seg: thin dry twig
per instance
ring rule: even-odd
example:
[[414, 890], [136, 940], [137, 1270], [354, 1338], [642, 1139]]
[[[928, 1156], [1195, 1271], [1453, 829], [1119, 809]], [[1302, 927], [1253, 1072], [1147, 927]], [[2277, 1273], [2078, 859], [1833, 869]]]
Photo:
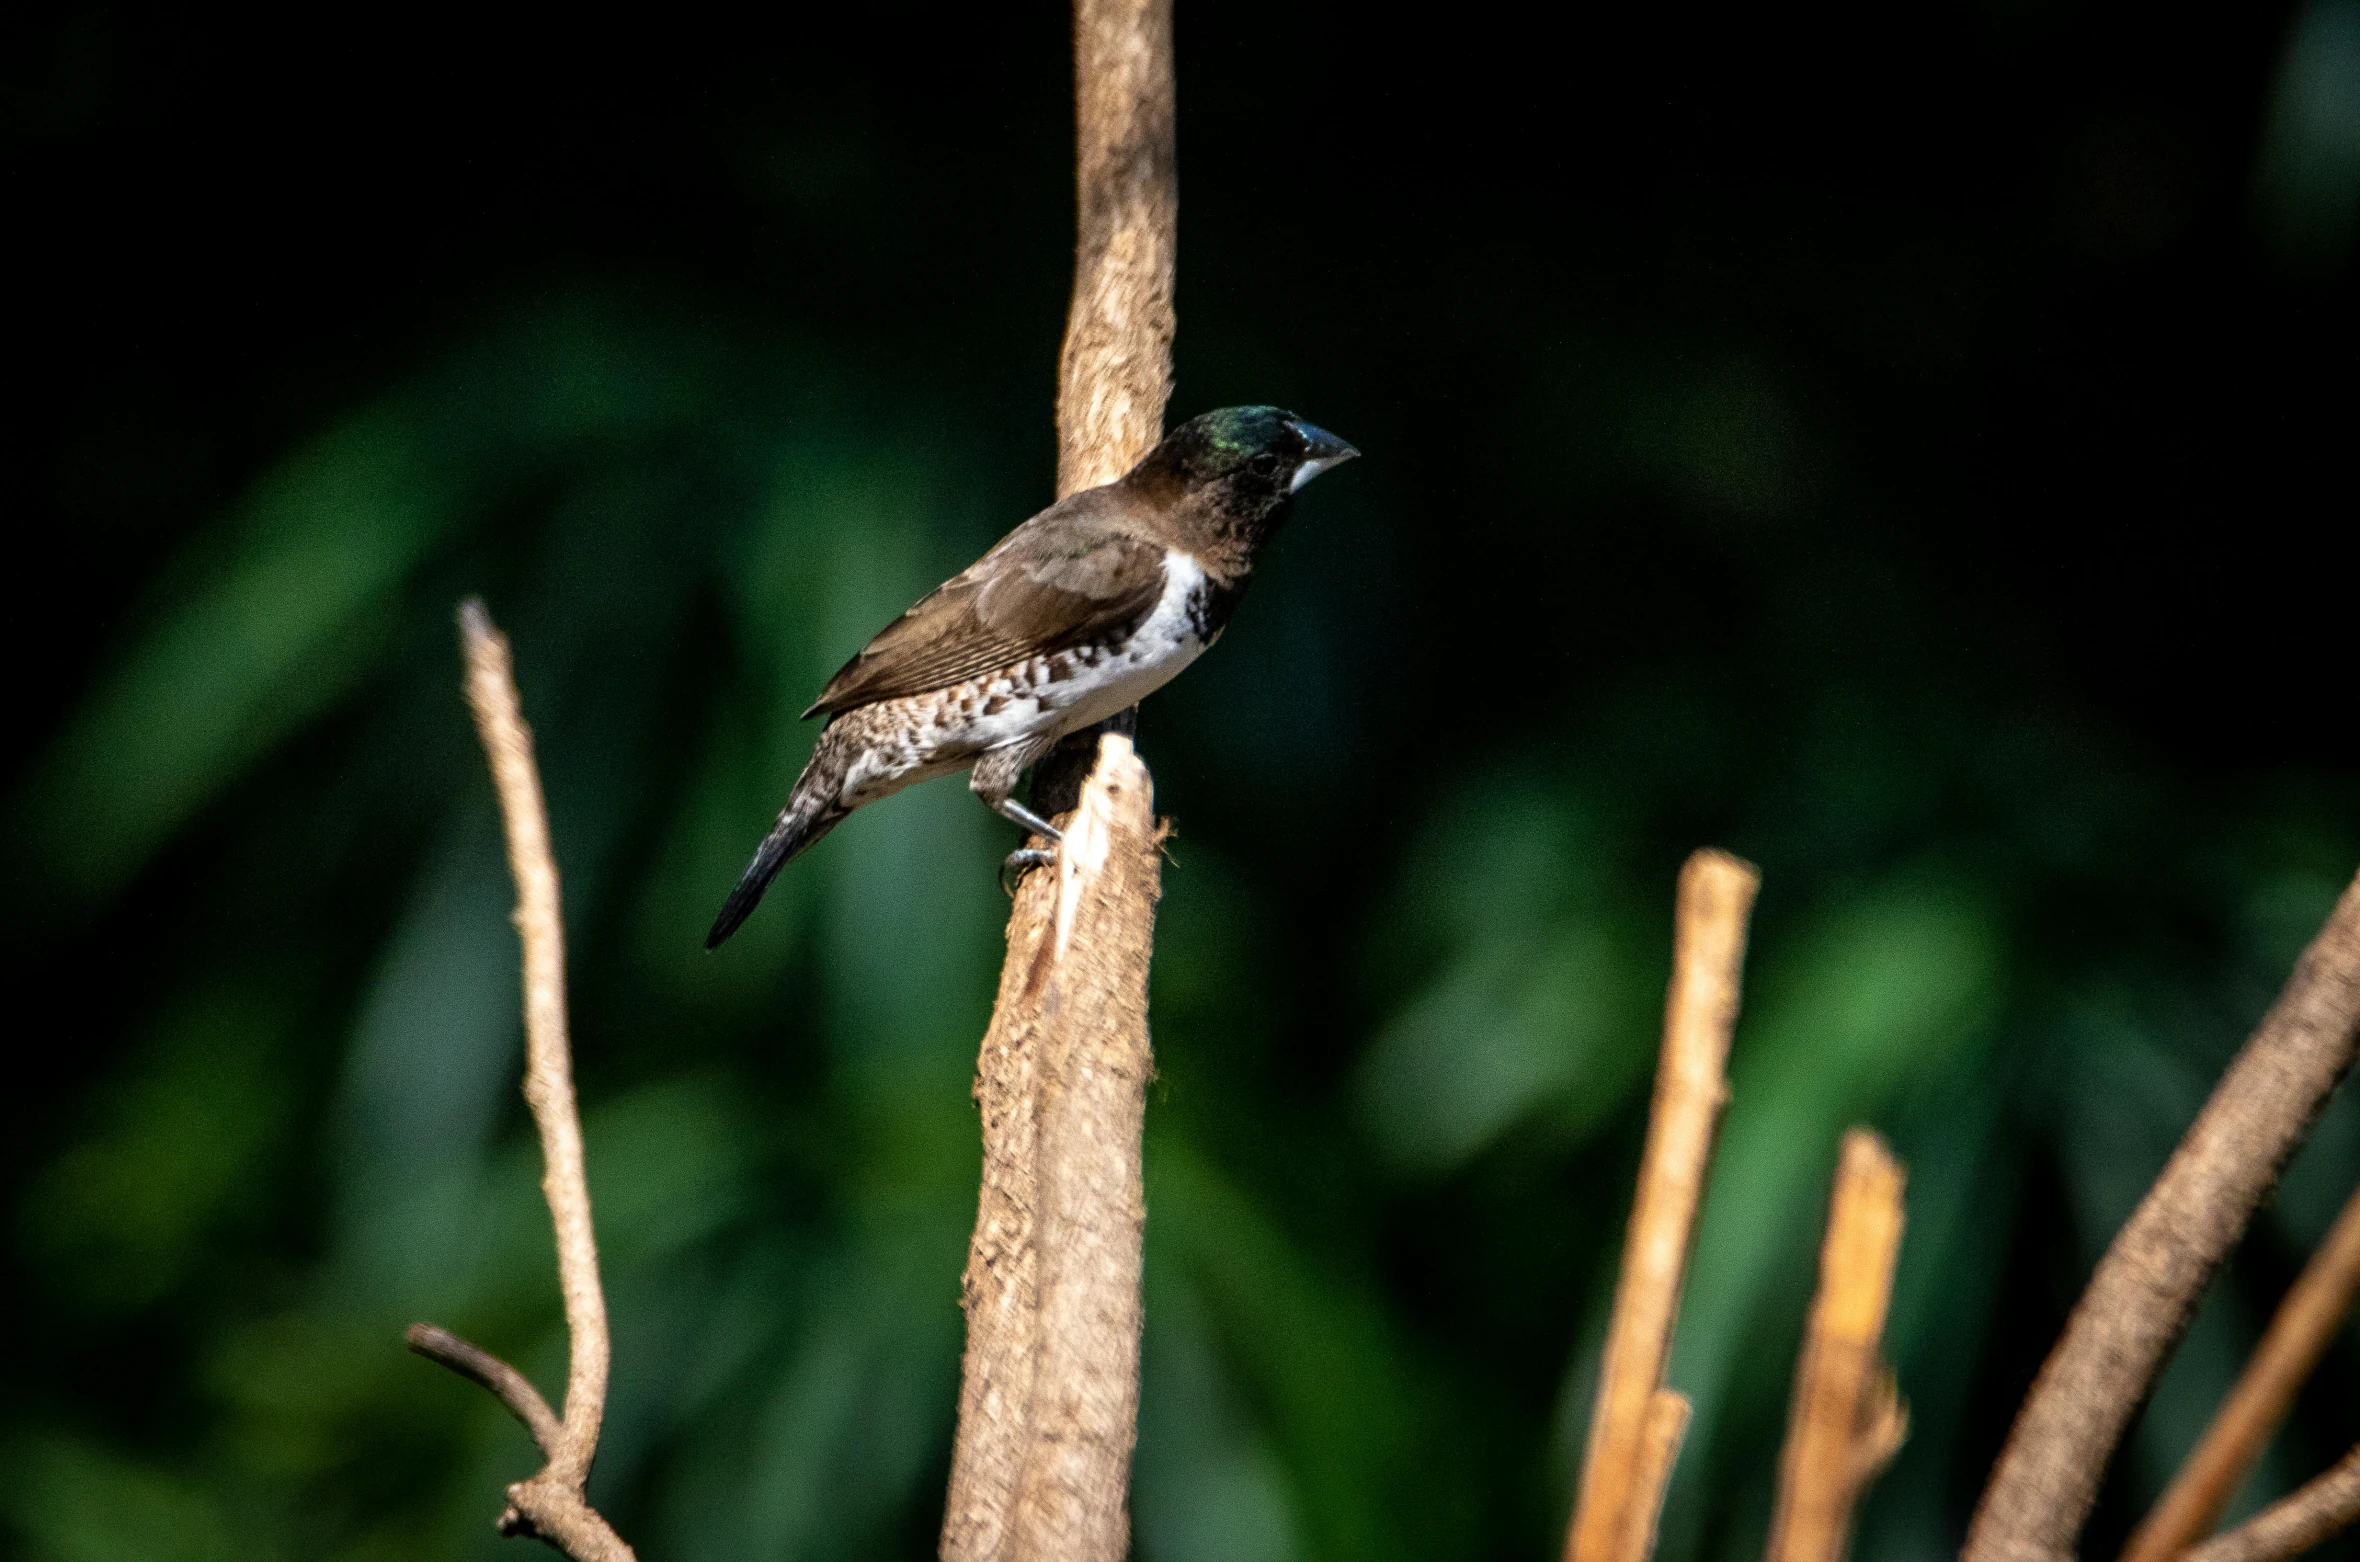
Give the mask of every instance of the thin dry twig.
[[1747, 925], [1759, 878], [1753, 867], [1726, 853], [1708, 850], [1693, 854], [1680, 874], [1674, 967], [1649, 1127], [1610, 1323], [1577, 1500], [1565, 1550], [1568, 1562], [1641, 1562], [1650, 1549], [1665, 1487], [1687, 1420], [1687, 1401], [1662, 1385], [1706, 1172], [1727, 1093], [1725, 1066], [1738, 1007]]
[[2024, 1402], [1982, 1497], [1963, 1554], [1964, 1562], [2069, 1562], [2108, 1461], [2212, 1275], [2351, 1064], [2360, 1041], [2360, 878], [2355, 878], [2296, 965], [2288, 983], [2229, 1068], [2156, 1181], [2103, 1257]]
[[433, 1324], [415, 1323], [405, 1331], [405, 1341], [414, 1353], [438, 1362], [492, 1392], [517, 1417], [546, 1456], [554, 1453], [562, 1438], [562, 1423], [535, 1385], [514, 1367], [458, 1336]]
[[1798, 1365], [1766, 1562], [1841, 1562], [1858, 1495], [1899, 1449], [1908, 1422], [1880, 1350], [1904, 1220], [1902, 1196], [1906, 1173], [1878, 1135], [1856, 1127], [1844, 1136], [1821, 1253], [1819, 1277]]
[[562, 1419], [515, 1368], [448, 1332], [420, 1323], [406, 1334], [410, 1348], [491, 1389], [531, 1431], [548, 1461], [537, 1475], [508, 1487], [509, 1506], [498, 1522], [502, 1534], [540, 1537], [578, 1562], [635, 1562], [633, 1551], [586, 1501], [584, 1490], [598, 1441], [609, 1368], [610, 1346], [571, 1070], [559, 886], [530, 729], [521, 716], [506, 638], [494, 627], [480, 602], [470, 599], [458, 611], [467, 668], [466, 695], [490, 763], [519, 899], [513, 916], [522, 944], [526, 1034], [525, 1095], [540, 1135], [544, 1162], [543, 1189], [552, 1217], [569, 1337], [569, 1375]]
[[2360, 1520], [2360, 1446], [2356, 1446], [2329, 1470], [2285, 1498], [2266, 1507], [2247, 1522], [2181, 1554], [2183, 1562], [2278, 1562], [2306, 1551]]
[[2360, 1192], [2356, 1192], [2279, 1306], [2247, 1366], [2174, 1479], [2125, 1547], [2121, 1562], [2168, 1562], [2211, 1532], [2345, 1318], [2360, 1283]]
[[[1060, 753], [1036, 776], [1034, 805], [1053, 810], [1051, 769], [1088, 770], [1054, 875], [1028, 874], [1015, 899], [997, 1005], [980, 1053], [975, 1091], [982, 1117], [983, 1156], [977, 1220], [961, 1291], [968, 1324], [958, 1424], [940, 1548], [944, 1562], [1120, 1562], [1128, 1547], [1128, 1467], [1135, 1432], [1144, 1204], [1139, 1171], [1145, 1084], [1152, 1071], [1144, 991], [1160, 877], [1150, 778], [1120, 730], [1099, 734], [1088, 752]], [[1116, 478], [1156, 443], [1170, 392], [1177, 205], [1171, 0], [1075, 0], [1078, 223], [1074, 288], [1058, 371], [1059, 496]]]

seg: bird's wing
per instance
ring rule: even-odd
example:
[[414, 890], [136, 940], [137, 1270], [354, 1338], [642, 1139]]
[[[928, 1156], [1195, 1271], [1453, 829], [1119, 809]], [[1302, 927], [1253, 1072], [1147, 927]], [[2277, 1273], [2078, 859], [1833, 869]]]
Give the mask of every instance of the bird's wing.
[[1165, 588], [1164, 549], [1088, 515], [1073, 515], [1062, 504], [1024, 524], [973, 566], [924, 598], [887, 627], [837, 672], [807, 712], [833, 714], [878, 701], [949, 687], [1041, 654], [1124, 633], [1150, 613]]

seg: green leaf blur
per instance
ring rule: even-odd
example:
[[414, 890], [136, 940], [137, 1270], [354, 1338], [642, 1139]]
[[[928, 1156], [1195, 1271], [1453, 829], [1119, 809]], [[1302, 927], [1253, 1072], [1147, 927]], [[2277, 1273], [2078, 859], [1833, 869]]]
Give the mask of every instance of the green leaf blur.
[[[1570, 196], [1581, 222], [1535, 237], [1505, 218], [1571, 179], [1545, 138], [1429, 166], [1420, 148], [1496, 96], [1489, 72], [1541, 70], [1443, 22], [1312, 69], [1316, 17], [1184, 26], [1185, 228], [1178, 415], [1230, 401], [1285, 400], [1368, 453], [1309, 492], [1225, 643], [1143, 711], [1141, 747], [1176, 818], [1154, 975], [1146, 1346], [1134, 1522], [1142, 1562], [1397, 1562], [1554, 1556], [1585, 1423], [1655, 1054], [1679, 861], [1712, 843], [1764, 868], [1732, 1089], [1670, 1376], [1697, 1408], [1664, 1521], [1664, 1562], [1758, 1555], [1837, 1135], [1872, 1123], [1911, 1170], [1891, 1340], [1913, 1435], [1861, 1515], [1863, 1561], [1949, 1555], [2011, 1411], [2084, 1276], [2360, 859], [2360, 793], [2347, 736], [2288, 738], [2348, 698], [2348, 575], [2292, 550], [2270, 484], [2345, 447], [2307, 389], [2227, 356], [2173, 380], [2124, 342], [2202, 305], [2221, 337], [2348, 341], [2351, 215], [2334, 98], [2350, 6], [2322, 0], [2249, 39], [2257, 73], [2207, 131], [2203, 221], [2082, 197], [2154, 124], [2058, 112], [2007, 176], [2071, 208], [1990, 234], [1880, 163], [1832, 196], [1687, 178], [1667, 120], [1612, 144], [1643, 194]], [[867, 32], [744, 46], [798, 62], [780, 82], [657, 24], [602, 53], [595, 115], [623, 117], [599, 156], [707, 169], [680, 204], [755, 214], [675, 252], [657, 196], [565, 244], [473, 253], [466, 220], [384, 218], [390, 253], [447, 262], [394, 319], [347, 300], [316, 380], [236, 395], [251, 455], [168, 502], [156, 443], [97, 435], [86, 487], [185, 524], [90, 525], [124, 578], [74, 632], [10, 777], [11, 978], [66, 1018], [28, 1021], [4, 1227], [17, 1363], [0, 1391], [0, 1547], [31, 1562], [383, 1562], [521, 1555], [490, 1523], [535, 1453], [491, 1398], [401, 1349], [408, 1322], [441, 1322], [560, 1386], [566, 1350], [519, 1069], [516, 942], [491, 795], [459, 695], [452, 606], [479, 591], [512, 639], [563, 870], [590, 1171], [616, 1337], [613, 1400], [591, 1496], [650, 1562], [817, 1562], [930, 1554], [947, 1471], [978, 1150], [970, 1080], [1000, 958], [1002, 825], [949, 782], [865, 810], [784, 874], [745, 931], [712, 956], [700, 937], [809, 749], [801, 708], [863, 638], [1044, 501], [1065, 240], [1061, 22], [1047, 14], [910, 44]], [[2161, 1486], [2360, 1173], [2360, 1110], [2340, 1097], [2198, 1318], [2110, 1480], [2088, 1546], [2105, 1552]], [[2346, 1335], [2238, 1503], [2247, 1512], [2348, 1446], [2360, 1354]], [[2092, 78], [2129, 22], [1986, 7], [2018, 84], [2068, 46]], [[2238, 471], [2198, 542], [2146, 559], [2160, 495], [2217, 439]], [[1336, 167], [1332, 211], [1270, 169], [1269, 144], [1319, 146]], [[2094, 405], [2183, 403], [2197, 411], [2113, 444]], [[2050, 341], [2115, 291], [2146, 301], [2120, 336]], [[1947, 93], [1992, 100], [1965, 43], [1922, 51]], [[77, 76], [8, 133], [71, 138]], [[1657, 83], [1689, 67], [1685, 36], [1626, 51]], [[2335, 636], [2335, 661], [2270, 635], [2281, 617]], [[2233, 660], [2225, 696], [2190, 671]]]

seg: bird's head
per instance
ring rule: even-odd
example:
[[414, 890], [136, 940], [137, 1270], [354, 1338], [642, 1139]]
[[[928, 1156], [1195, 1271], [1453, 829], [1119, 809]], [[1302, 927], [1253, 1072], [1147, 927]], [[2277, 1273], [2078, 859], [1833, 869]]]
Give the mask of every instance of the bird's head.
[[1135, 469], [1134, 478], [1165, 490], [1182, 505], [1257, 545], [1275, 530], [1291, 496], [1319, 474], [1360, 454], [1339, 437], [1274, 406], [1239, 406], [1206, 412], [1174, 428]]

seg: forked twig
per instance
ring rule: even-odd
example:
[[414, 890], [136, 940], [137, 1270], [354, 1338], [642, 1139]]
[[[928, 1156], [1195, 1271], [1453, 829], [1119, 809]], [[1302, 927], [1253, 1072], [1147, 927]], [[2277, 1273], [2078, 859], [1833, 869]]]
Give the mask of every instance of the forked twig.
[[1569, 1562], [1641, 1562], [1651, 1549], [1664, 1491], [1687, 1421], [1687, 1400], [1662, 1386], [1694, 1229], [1722, 1107], [1727, 1100], [1726, 1062], [1738, 1008], [1748, 920], [1759, 881], [1755, 869], [1731, 855], [1706, 849], [1689, 857], [1679, 881], [1674, 965], [1650, 1121], [1603, 1358], [1576, 1506], [1564, 1553]]
[[1797, 1370], [1766, 1562], [1841, 1562], [1859, 1494], [1899, 1449], [1908, 1421], [1880, 1348], [1903, 1226], [1904, 1169], [1874, 1132], [1856, 1127], [1844, 1136], [1822, 1248], [1819, 1277]]
[[405, 1331], [405, 1341], [413, 1352], [442, 1364], [494, 1393], [527, 1429], [546, 1457], [553, 1454], [562, 1439], [562, 1423], [535, 1385], [514, 1367], [458, 1336], [433, 1324], [415, 1323]]
[[458, 610], [466, 663], [466, 694], [493, 773], [518, 900], [513, 917], [522, 943], [526, 1044], [524, 1091], [542, 1141], [543, 1190], [551, 1212], [569, 1336], [569, 1371], [563, 1418], [555, 1415], [527, 1379], [506, 1363], [434, 1325], [416, 1324], [406, 1333], [410, 1348], [491, 1389], [525, 1425], [546, 1455], [541, 1472], [508, 1488], [509, 1505], [498, 1521], [502, 1534], [540, 1537], [577, 1562], [636, 1562], [632, 1551], [586, 1501], [585, 1486], [599, 1438], [609, 1368], [610, 1346], [572, 1076], [566, 1012], [563, 932], [559, 888], [530, 728], [521, 717], [507, 641], [472, 598]]
[[2298, 1555], [2360, 1520], [2360, 1446], [2356, 1446], [2328, 1471], [2239, 1526], [2181, 1554], [2183, 1562], [2276, 1562]]
[[2025, 1400], [1978, 1506], [1963, 1554], [1964, 1562], [2069, 1562], [2110, 1458], [2211, 1277], [2352, 1063], [2360, 1040], [2360, 878], [2354, 879], [2297, 963], [2289, 981], [2223, 1077], [2150, 1190], [2108, 1248]]
[[2169, 1562], [2212, 1530], [2345, 1318], [2360, 1283], [2360, 1192], [2356, 1192], [2279, 1306], [2247, 1366], [2166, 1491], [2125, 1546], [2121, 1562]]

